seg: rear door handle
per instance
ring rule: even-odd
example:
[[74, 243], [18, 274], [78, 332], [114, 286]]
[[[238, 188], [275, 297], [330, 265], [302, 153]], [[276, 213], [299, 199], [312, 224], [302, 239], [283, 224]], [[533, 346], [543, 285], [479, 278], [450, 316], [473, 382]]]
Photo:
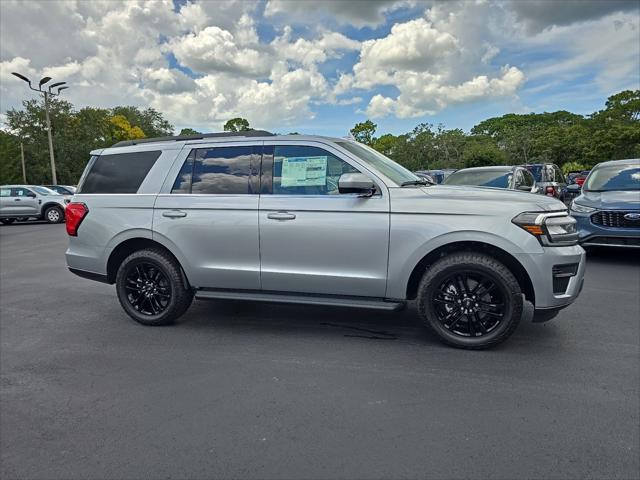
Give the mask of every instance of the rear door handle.
[[182, 211], [176, 210], [169, 210], [171, 211], [166, 211], [161, 214], [165, 217], [172, 218], [179, 218], [186, 217], [187, 213]]
[[267, 214], [267, 218], [270, 219], [283, 221], [286, 220], [292, 220], [296, 218], [296, 215], [288, 212], [274, 212], [276, 213], [271, 213]]

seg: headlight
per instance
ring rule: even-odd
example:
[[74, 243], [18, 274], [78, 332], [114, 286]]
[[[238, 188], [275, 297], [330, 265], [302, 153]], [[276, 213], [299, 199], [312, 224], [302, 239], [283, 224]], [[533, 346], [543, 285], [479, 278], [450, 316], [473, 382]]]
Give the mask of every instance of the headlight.
[[576, 220], [565, 212], [524, 212], [515, 217], [512, 222], [537, 238], [542, 245], [549, 246], [559, 246], [576, 245], [578, 241], [578, 235], [576, 225]]
[[581, 213], [585, 214], [594, 212], [596, 209], [591, 207], [585, 206], [575, 202], [575, 200], [570, 204], [570, 209], [572, 212]]

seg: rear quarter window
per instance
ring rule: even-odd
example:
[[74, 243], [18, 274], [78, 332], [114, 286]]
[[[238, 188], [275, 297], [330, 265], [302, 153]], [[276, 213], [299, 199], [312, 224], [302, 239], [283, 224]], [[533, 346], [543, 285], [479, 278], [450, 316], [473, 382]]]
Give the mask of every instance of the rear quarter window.
[[149, 172], [161, 154], [161, 151], [146, 151], [98, 156], [93, 163], [78, 193], [87, 194], [117, 194], [136, 193]]

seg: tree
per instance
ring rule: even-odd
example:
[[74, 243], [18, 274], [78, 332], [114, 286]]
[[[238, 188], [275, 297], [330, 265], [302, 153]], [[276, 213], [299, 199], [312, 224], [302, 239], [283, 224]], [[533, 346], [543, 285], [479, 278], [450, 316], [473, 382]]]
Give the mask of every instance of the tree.
[[250, 127], [249, 121], [245, 119], [240, 117], [235, 118], [231, 119], [226, 122], [223, 128], [224, 131], [232, 132], [236, 132], [252, 130]]
[[504, 152], [500, 150], [490, 137], [482, 136], [478, 136], [471, 139], [467, 144], [463, 153], [464, 167], [468, 168], [472, 167], [476, 167], [496, 165], [501, 165], [505, 163], [506, 159]]
[[20, 156], [20, 142], [19, 137], [10, 133], [0, 130], [0, 184], [7, 184], [22, 181], [22, 170]]
[[180, 136], [193, 135], [198, 135], [202, 133], [191, 128], [182, 128], [178, 135]]
[[121, 106], [112, 108], [112, 115], [123, 115], [128, 121], [130, 125], [139, 127], [144, 132], [146, 137], [160, 137], [173, 135], [174, 127], [165, 119], [161, 113], [152, 108], [141, 109], [134, 106]]
[[359, 142], [370, 146], [373, 144], [375, 131], [376, 131], [377, 125], [370, 120], [366, 120], [366, 122], [358, 123], [349, 131], [355, 140]]
[[113, 129], [113, 137], [115, 141], [130, 140], [144, 138], [145, 135], [141, 128], [137, 126], [131, 126], [126, 117], [118, 114], [111, 117], [109, 121]]

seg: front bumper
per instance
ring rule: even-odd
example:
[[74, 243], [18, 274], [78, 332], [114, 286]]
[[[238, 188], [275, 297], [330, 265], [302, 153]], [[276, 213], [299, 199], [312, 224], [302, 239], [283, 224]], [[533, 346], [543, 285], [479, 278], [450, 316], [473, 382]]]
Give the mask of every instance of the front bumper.
[[[543, 247], [543, 253], [533, 254], [520, 254], [516, 256], [528, 273], [533, 286], [535, 298], [534, 306], [536, 310], [559, 309], [566, 307], [576, 300], [582, 288], [586, 264], [586, 256], [583, 248], [579, 246], [568, 246], [566, 247]], [[558, 273], [563, 271], [565, 266], [575, 266], [575, 274], [564, 277], [563, 282], [558, 282]]]
[[579, 241], [582, 246], [608, 246], [621, 247], [640, 248], [640, 224], [638, 228], [619, 228], [596, 225], [590, 220], [593, 213], [585, 214], [579, 214], [572, 211], [571, 214], [576, 220], [579, 234]]

